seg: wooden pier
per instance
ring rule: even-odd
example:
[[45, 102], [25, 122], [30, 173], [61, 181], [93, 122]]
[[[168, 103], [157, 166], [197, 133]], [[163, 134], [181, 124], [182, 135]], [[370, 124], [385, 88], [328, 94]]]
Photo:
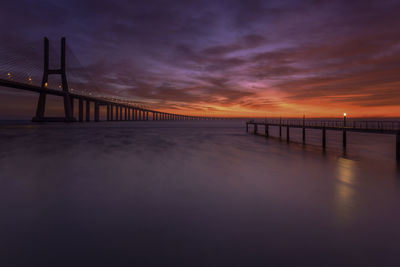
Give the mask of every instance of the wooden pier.
[[399, 163], [400, 159], [400, 121], [358, 121], [360, 120], [347, 121], [345, 116], [343, 120], [332, 120], [322, 121], [310, 120], [306, 121], [303, 117], [303, 120], [272, 120], [258, 121], [252, 120], [246, 122], [246, 131], [249, 132], [249, 126], [253, 126], [253, 133], [258, 135], [259, 128], [264, 126], [264, 134], [267, 138], [270, 136], [269, 131], [269, 127], [279, 127], [279, 138], [282, 138], [282, 128], [286, 128], [286, 142], [290, 143], [290, 128], [302, 128], [302, 143], [306, 144], [306, 133], [305, 129], [314, 129], [321, 130], [322, 138], [322, 148], [326, 150], [326, 131], [342, 131], [342, 142], [343, 150], [346, 151], [347, 143], [347, 132], [373, 133], [378, 134], [385, 134], [396, 135], [396, 158]]

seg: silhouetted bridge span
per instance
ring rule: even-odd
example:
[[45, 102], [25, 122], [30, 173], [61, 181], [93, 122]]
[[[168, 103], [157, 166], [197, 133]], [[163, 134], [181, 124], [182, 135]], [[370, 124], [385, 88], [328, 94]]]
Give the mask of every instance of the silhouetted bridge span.
[[246, 131], [249, 132], [249, 126], [253, 126], [253, 133], [258, 134], [259, 127], [264, 127], [264, 136], [268, 137], [270, 136], [269, 129], [271, 127], [279, 127], [279, 138], [282, 139], [282, 128], [286, 129], [286, 141], [290, 143], [290, 128], [302, 128], [302, 143], [306, 144], [306, 129], [314, 129], [321, 130], [322, 138], [322, 146], [325, 151], [326, 147], [326, 131], [342, 131], [342, 144], [344, 151], [346, 151], [347, 143], [347, 132], [371, 133], [378, 134], [385, 134], [396, 135], [396, 157], [397, 161], [400, 161], [400, 121], [362, 121], [356, 120], [347, 122], [346, 115], [343, 120], [339, 120], [317, 121], [313, 120], [307, 121], [303, 118], [303, 120], [267, 120], [258, 122], [253, 120], [246, 122]]
[[[80, 121], [78, 122], [90, 121], [92, 116], [95, 122], [100, 121], [100, 106], [106, 106], [107, 121], [132, 120], [136, 121], [141, 120], [149, 120], [149, 118], [153, 120], [212, 120], [221, 119], [223, 118], [191, 116], [168, 113], [137, 107], [127, 104], [122, 104], [111, 100], [95, 97], [77, 94], [64, 91], [37, 86], [8, 80], [0, 79], [0, 86], [34, 92], [40, 93], [42, 95], [51, 95], [60, 96], [65, 98], [69, 98], [70, 116], [60, 117], [44, 117], [44, 108], [40, 109], [42, 104], [39, 99], [37, 114], [32, 120], [38, 122], [50, 122], [54, 121], [71, 122]], [[77, 121], [73, 115], [74, 100], [78, 100], [78, 119]], [[90, 103], [94, 103], [94, 113], [91, 117], [90, 110]], [[153, 116], [149, 117], [149, 112]]]
[[[37, 105], [36, 113], [32, 120], [35, 122], [78, 122], [90, 121], [92, 119], [96, 122], [100, 121], [100, 107], [106, 107], [106, 121], [116, 121], [125, 120], [127, 121], [150, 120], [214, 120], [223, 118], [201, 116], [194, 116], [170, 113], [154, 110], [116, 101], [115, 98], [98, 97], [71, 92], [69, 89], [66, 72], [66, 43], [65, 38], [61, 39], [60, 69], [49, 69], [49, 40], [44, 37], [44, 55], [43, 76], [41, 86], [33, 85], [28, 83], [20, 82], [12, 80], [12, 74], [8, 73], [9, 79], [0, 79], [0, 87], [5, 87], [34, 92], [39, 93], [39, 99]], [[62, 97], [64, 101], [64, 117], [45, 117], [46, 95], [52, 95]], [[61, 75], [61, 84], [59, 86], [62, 90], [48, 88], [49, 75]], [[78, 120], [74, 115], [74, 103], [76, 99], [78, 102]], [[91, 104], [94, 105], [94, 111], [91, 117]], [[29, 77], [28, 81], [32, 79]]]

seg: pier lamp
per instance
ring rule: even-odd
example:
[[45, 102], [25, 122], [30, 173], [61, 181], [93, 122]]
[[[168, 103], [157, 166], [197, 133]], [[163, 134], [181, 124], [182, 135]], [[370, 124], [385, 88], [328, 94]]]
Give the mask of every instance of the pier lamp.
[[345, 113], [343, 114], [344, 118], [344, 127], [346, 127], [346, 120], [347, 114]]

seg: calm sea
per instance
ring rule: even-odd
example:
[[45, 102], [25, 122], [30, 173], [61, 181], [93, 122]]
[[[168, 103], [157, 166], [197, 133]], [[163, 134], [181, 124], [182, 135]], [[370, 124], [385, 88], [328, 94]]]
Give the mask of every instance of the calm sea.
[[[395, 160], [395, 137], [390, 135], [361, 134], [349, 133], [347, 153], [341, 151], [341, 132], [327, 132], [327, 152], [321, 150], [321, 132], [311, 130], [307, 132], [307, 146], [301, 145], [301, 130], [291, 130], [291, 139], [298, 142], [288, 144], [278, 138], [267, 138], [246, 133], [244, 121], [170, 122], [127, 122], [37, 125], [29, 123], [3, 122], [0, 126], [0, 266], [400, 266], [400, 172]], [[271, 134], [278, 137], [278, 129], [271, 129]]]

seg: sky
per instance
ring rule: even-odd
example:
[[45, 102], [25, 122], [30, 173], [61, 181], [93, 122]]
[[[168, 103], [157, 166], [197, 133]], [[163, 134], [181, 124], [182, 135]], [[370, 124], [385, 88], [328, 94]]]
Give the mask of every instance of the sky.
[[[77, 61], [91, 80], [80, 86], [102, 95], [111, 95], [132, 100], [158, 110], [196, 115], [273, 117], [283, 116], [300, 117], [340, 117], [345, 112], [354, 117], [400, 116], [400, 1], [353, 1], [293, 0], [247, 1], [231, 0], [173, 1], [107, 1], [101, 0], [91, 1], [24, 1], [16, 0], [2, 3], [0, 11], [0, 47], [5, 46], [26, 51], [27, 44], [41, 43], [44, 36], [48, 36], [51, 43], [58, 46], [60, 37], [65, 36], [71, 53], [67, 55], [67, 62]], [[7, 94], [0, 93], [0, 102], [10, 99], [7, 103], [26, 104], [7, 90]], [[29, 51], [24, 57], [39, 58], [36, 52]], [[73, 73], [67, 73], [69, 80], [78, 79]], [[43, 50], [38, 46], [38, 54]]]

